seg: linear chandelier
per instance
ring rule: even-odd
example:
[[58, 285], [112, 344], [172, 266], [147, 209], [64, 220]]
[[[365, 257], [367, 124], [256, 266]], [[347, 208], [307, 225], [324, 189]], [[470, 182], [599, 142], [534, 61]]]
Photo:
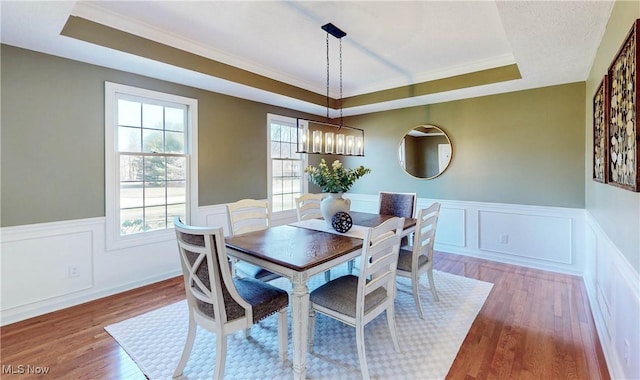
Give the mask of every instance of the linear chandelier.
[[342, 38], [347, 34], [331, 23], [327, 23], [321, 27], [326, 33], [326, 57], [327, 61], [326, 100], [326, 117], [329, 121], [330, 98], [329, 93], [330, 84], [329, 37], [330, 34], [339, 40], [340, 74], [340, 98], [339, 103], [340, 117], [338, 125], [325, 122], [321, 122], [298, 118], [297, 121], [297, 152], [311, 154], [326, 154], [343, 155], [364, 156], [364, 130], [356, 128], [345, 126], [343, 122], [343, 111], [342, 106], [343, 100], [342, 87]]

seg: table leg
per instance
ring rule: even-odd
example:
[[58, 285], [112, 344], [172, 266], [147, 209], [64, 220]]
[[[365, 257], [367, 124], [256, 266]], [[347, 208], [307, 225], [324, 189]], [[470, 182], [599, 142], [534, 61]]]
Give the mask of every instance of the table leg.
[[309, 290], [307, 286], [308, 276], [304, 273], [296, 273], [291, 280], [293, 289], [291, 302], [292, 310], [292, 332], [293, 354], [293, 371], [295, 380], [302, 380], [306, 378], [306, 358], [307, 354], [309, 307], [310, 306], [309, 295]]

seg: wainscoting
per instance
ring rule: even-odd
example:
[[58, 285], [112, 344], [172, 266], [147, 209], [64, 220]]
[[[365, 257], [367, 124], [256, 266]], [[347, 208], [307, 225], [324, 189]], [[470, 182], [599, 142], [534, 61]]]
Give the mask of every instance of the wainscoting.
[[[502, 262], [558, 272], [582, 275], [586, 263], [584, 254], [584, 210], [580, 209], [472, 202], [429, 199], [419, 198], [417, 204], [417, 208], [424, 208], [437, 201], [441, 203], [441, 213], [438, 223], [435, 248], [440, 251], [457, 253]], [[352, 209], [359, 211], [377, 212], [378, 202], [376, 195], [348, 194], [352, 201]]]
[[[442, 204], [436, 240], [436, 250], [540, 269], [583, 276], [610, 373], [612, 378], [640, 379], [640, 330], [637, 323], [640, 318], [640, 278], [596, 222], [582, 209], [578, 209], [427, 199], [418, 199], [418, 208], [425, 208], [436, 200]], [[2, 286], [0, 323], [4, 325], [179, 275], [180, 271], [175, 240], [169, 240], [136, 247], [112, 251], [105, 250], [105, 218], [93, 218], [80, 220], [1, 228], [1, 262]], [[224, 205], [214, 205], [199, 208], [192, 220], [193, 224], [223, 227], [228, 232]], [[378, 206], [377, 195], [349, 194], [353, 211], [376, 212]], [[295, 222], [295, 211], [273, 215], [273, 226]]]
[[590, 215], [586, 212], [586, 245], [585, 254], [589, 259], [583, 275], [597, 329], [612, 379], [640, 379], [640, 324], [640, 276]]
[[105, 217], [2, 228], [1, 233], [1, 324], [4, 325], [152, 283], [179, 275], [180, 271], [175, 240], [170, 240], [118, 250], [105, 251]]

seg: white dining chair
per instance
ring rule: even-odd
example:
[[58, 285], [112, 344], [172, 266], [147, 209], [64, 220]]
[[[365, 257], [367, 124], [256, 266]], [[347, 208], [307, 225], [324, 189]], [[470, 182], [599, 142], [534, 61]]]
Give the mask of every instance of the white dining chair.
[[214, 379], [222, 379], [224, 375], [227, 346], [227, 336], [241, 330], [247, 331], [255, 324], [274, 313], [278, 313], [278, 345], [279, 357], [284, 362], [287, 358], [287, 318], [288, 292], [261, 281], [249, 278], [233, 278], [228, 261], [222, 228], [201, 227], [187, 226], [176, 217], [174, 222], [189, 313], [189, 324], [187, 337], [182, 354], [172, 377], [181, 376], [191, 354], [198, 326], [216, 334], [215, 361]]
[[404, 218], [393, 217], [376, 227], [368, 229], [365, 235], [360, 263], [360, 272], [358, 277], [350, 274], [334, 279], [322, 285], [310, 293], [309, 351], [313, 352], [315, 337], [315, 325], [316, 313], [320, 313], [340, 321], [356, 328], [356, 343], [362, 375], [364, 379], [370, 379], [365, 352], [364, 331], [364, 326], [385, 311], [388, 324], [395, 350], [400, 353], [400, 348], [396, 333], [394, 306], [396, 287], [395, 277], [401, 236], [404, 224]]
[[[229, 231], [231, 235], [237, 235], [245, 233], [267, 229], [270, 225], [270, 209], [269, 202], [265, 200], [243, 199], [236, 202], [226, 205], [226, 211]], [[281, 276], [258, 266], [245, 262], [232, 259], [233, 274], [258, 279], [264, 281], [270, 281]]]
[[421, 319], [425, 319], [419, 293], [419, 279], [425, 273], [427, 273], [430, 289], [433, 295], [435, 301], [440, 301], [438, 296], [433, 277], [433, 250], [435, 239], [436, 230], [440, 207], [440, 203], [436, 202], [427, 208], [418, 211], [417, 219], [412, 246], [410, 250], [404, 248], [400, 249], [397, 267], [397, 276], [406, 277], [411, 279], [413, 296]]
[[298, 221], [313, 219], [318, 218], [323, 218], [320, 209], [320, 205], [324, 195], [320, 193], [319, 194], [309, 193], [300, 195], [302, 196], [295, 198], [296, 208], [297, 217]]

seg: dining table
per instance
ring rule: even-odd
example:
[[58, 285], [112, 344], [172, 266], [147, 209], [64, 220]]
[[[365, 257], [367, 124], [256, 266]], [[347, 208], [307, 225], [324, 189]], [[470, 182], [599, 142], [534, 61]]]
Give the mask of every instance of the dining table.
[[[312, 219], [273, 227], [263, 230], [236, 235], [225, 238], [226, 246], [229, 255], [243, 261], [265, 268], [290, 280], [292, 285], [291, 302], [292, 328], [292, 363], [294, 379], [305, 379], [308, 337], [308, 322], [310, 302], [308, 283], [310, 278], [343, 263], [356, 258], [361, 254], [364, 236], [368, 228], [376, 226], [395, 216], [350, 211], [353, 227], [345, 233], [338, 232], [322, 219]], [[403, 232], [405, 236], [414, 231], [417, 219], [405, 218]]]

